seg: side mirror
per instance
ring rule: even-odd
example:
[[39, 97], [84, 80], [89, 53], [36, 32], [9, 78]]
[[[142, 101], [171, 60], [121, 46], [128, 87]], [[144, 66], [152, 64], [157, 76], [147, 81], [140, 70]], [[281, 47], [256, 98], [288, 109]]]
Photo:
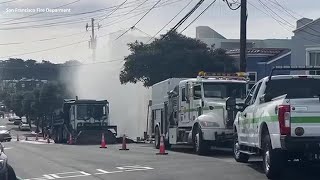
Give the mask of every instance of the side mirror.
[[263, 95], [259, 97], [260, 103], [270, 102], [272, 99], [272, 97], [268, 94], [263, 94]]
[[236, 108], [236, 99], [233, 97], [229, 97], [228, 99], [227, 97], [226, 104], [226, 110], [235, 110]]

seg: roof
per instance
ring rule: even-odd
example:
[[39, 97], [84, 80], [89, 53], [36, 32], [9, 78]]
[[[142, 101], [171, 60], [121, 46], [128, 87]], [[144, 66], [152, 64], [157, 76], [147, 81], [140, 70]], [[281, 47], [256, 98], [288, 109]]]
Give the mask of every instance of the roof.
[[[247, 49], [247, 54], [263, 54], [276, 55], [282, 52], [282, 51], [289, 50], [285, 48], [250, 48], [252, 49]], [[231, 55], [240, 54], [240, 49], [233, 49], [235, 50], [231, 50], [227, 51], [227, 54]]]
[[293, 31], [294, 33], [303, 29], [315, 23], [320, 21], [320, 18], [317, 19], [312, 21], [308, 23], [307, 23], [304, 25], [298, 28]]
[[83, 99], [78, 100], [72, 99], [66, 99], [65, 98], [64, 103], [73, 104], [105, 104], [109, 102], [106, 100], [99, 100]]
[[[263, 60], [259, 59], [257, 59], [259, 64], [271, 64], [271, 63], [276, 61], [289, 55], [291, 55], [291, 50], [286, 48], [253, 48], [247, 50], [247, 55], [251, 56], [249, 55], [255, 56], [253, 55], [263, 56], [265, 57]], [[240, 54], [240, 50], [238, 49], [234, 49], [236, 50], [231, 50], [227, 52], [228, 55], [233, 56], [239, 56]]]
[[228, 79], [212, 78], [192, 78], [184, 80], [183, 79], [180, 83], [184, 84], [184, 83], [192, 81], [190, 82], [211, 82], [226, 83], [246, 83], [246, 81], [245, 80], [235, 79]]

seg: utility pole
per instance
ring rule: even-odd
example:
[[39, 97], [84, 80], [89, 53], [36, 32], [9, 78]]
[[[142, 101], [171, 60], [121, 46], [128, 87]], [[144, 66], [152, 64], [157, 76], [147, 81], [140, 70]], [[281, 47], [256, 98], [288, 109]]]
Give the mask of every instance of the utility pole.
[[91, 25], [89, 26], [87, 22], [86, 27], [86, 31], [88, 31], [88, 28], [91, 27], [92, 35], [91, 33], [89, 44], [89, 48], [92, 49], [92, 60], [95, 61], [96, 57], [96, 53], [95, 49], [96, 51], [97, 37], [95, 35], [95, 27], [99, 27], [97, 28], [100, 29], [101, 25], [97, 24], [99, 25], [95, 26], [94, 21], [95, 21], [93, 17], [91, 20]]
[[240, 72], [246, 72], [246, 61], [247, 55], [246, 57], [247, 51], [246, 45], [247, 37], [246, 38], [247, 31], [247, 0], [241, 0], [241, 6], [240, 31]]

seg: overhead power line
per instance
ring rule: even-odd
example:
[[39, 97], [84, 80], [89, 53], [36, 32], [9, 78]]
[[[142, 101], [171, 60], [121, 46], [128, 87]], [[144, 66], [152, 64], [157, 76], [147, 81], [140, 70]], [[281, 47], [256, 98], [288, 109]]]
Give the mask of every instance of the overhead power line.
[[273, 10], [268, 6], [266, 5], [268, 4], [263, 3], [262, 0], [258, 0], [259, 3], [264, 7], [268, 9], [270, 9], [268, 10], [274, 14], [284, 22], [287, 24], [290, 24], [288, 25], [292, 27], [290, 28], [292, 28], [296, 27], [293, 25], [288, 21], [281, 16]]
[[[31, 41], [23, 42], [16, 42], [0, 43], [0, 46], [16, 45], [28, 43], [39, 42], [49, 41], [58, 39], [70, 37], [80, 35], [85, 35], [86, 31], [82, 31], [84, 32], [75, 33], [64, 35], [53, 37], [39, 39]], [[101, 27], [100, 28], [100, 29], [108, 27], [125, 21], [129, 20], [133, 18], [141, 15], [145, 13], [145, 11], [144, 11], [137, 14], [126, 18], [122, 20], [115, 20]]]
[[[83, 40], [79, 41], [63, 45], [54, 47], [53, 48], [49, 48], [35, 51], [28, 52], [16, 54], [5, 56], [0, 57], [0, 59], [13, 57], [16, 56], [20, 56], [32, 54], [43, 52], [49, 51], [57, 49], [61, 49], [62, 48], [71, 46], [87, 42], [87, 40]], [[103, 35], [97, 36], [100, 37], [104, 37], [118, 32], [122, 30], [118, 30], [118, 31], [113, 32]]]
[[206, 11], [217, 1], [215, 0], [207, 6], [201, 13], [188, 24], [180, 33], [184, 32], [188, 27], [192, 24]]
[[[56, 19], [72, 18], [77, 16], [86, 15], [90, 15], [90, 18], [92, 18], [92, 14], [99, 13], [105, 13], [105, 11], [112, 11], [113, 8], [117, 8], [119, 5], [115, 6], [112, 6], [94, 10], [78, 13], [67, 14], [61, 15], [40, 16], [36, 16], [28, 17], [28, 19], [31, 18], [37, 18], [38, 20], [25, 21], [21, 21], [12, 23], [7, 23], [2, 25], [9, 25], [20, 24], [36, 22], [47, 21], [58, 20]], [[134, 6], [133, 2], [126, 2], [127, 6], [123, 6], [120, 8], [118, 9], [125, 9], [130, 8]], [[138, 6], [124, 14], [125, 15], [126, 15], [136, 10], [142, 5], [146, 2], [144, 2], [140, 4]], [[162, 5], [168, 2], [173, 0], [166, 0], [168, 1], [164, 1], [161, 5]], [[7, 19], [16, 19], [14, 18], [5, 18]], [[0, 23], [4, 23], [5, 22], [0, 22]], [[0, 18], [3, 19], [5, 19], [4, 18]], [[140, 1], [142, 0], [137, 0]], [[173, 3], [175, 3], [174, 1]], [[39, 19], [40, 18], [42, 19]]]
[[134, 8], [124, 15], [127, 15], [132, 12], [139, 8], [143, 5], [148, 1], [150, 0], [144, 0], [144, 1]]
[[[45, 13], [46, 12], [39, 12], [37, 13], [36, 13], [25, 16], [18, 18], [17, 18], [3, 22], [1, 24], [14, 21], [18, 20], [23, 19], [37, 15]], [[69, 5], [74, 4], [78, 2], [80, 2], [80, 0], [77, 0], [75, 1], [61, 5], [62, 6], [55, 7], [52, 9], [56, 9], [64, 7]]]
[[161, 39], [162, 39], [166, 38], [168, 34], [172, 32], [177, 31], [178, 28], [193, 14], [200, 6], [204, 1], [205, 0], [199, 0], [199, 2], [184, 16], [174, 27], [170, 29], [168, 33], [167, 32], [164, 36], [163, 35]]
[[8, 1], [0, 2], [0, 5], [3, 4], [14, 2], [19, 0], [10, 0]]
[[24, 42], [14, 42], [4, 43], [0, 43], [0, 46], [13, 45], [24, 44], [26, 43], [41, 42], [53, 40], [64, 38], [74, 36], [81, 34], [85, 34], [87, 32], [85, 31], [78, 33], [74, 33], [65, 35], [59, 36], [48, 38], [44, 38], [30, 41]]
[[190, 5], [193, 0], [190, 0], [176, 15], [167, 23], [157, 32], [147, 41], [147, 43], [151, 41], [153, 39], [166, 27], [179, 15]]
[[142, 33], [143, 34], [147, 35], [147, 36], [151, 37], [151, 35], [140, 29], [135, 26], [134, 29], [135, 30], [136, 30]]
[[104, 17], [100, 20], [97, 22], [99, 23], [110, 16], [111, 15], [115, 12], [129, 0], [126, 0], [118, 6], [112, 11], [110, 12], [112, 13], [110, 13]]
[[152, 9], [154, 9], [157, 5], [158, 4], [162, 1], [160, 0], [158, 0], [144, 15], [130, 28], [126, 31], [116, 38], [116, 40], [120, 38], [124, 35], [130, 30], [134, 28], [142, 19], [146, 17], [146, 15], [148, 15]]
[[[93, 17], [91, 15], [90, 17], [77, 19], [75, 20], [70, 20], [55, 22], [48, 23], [44, 24], [32, 25], [23, 26], [9, 27], [0, 28], [0, 30], [19, 30], [32, 29], [45, 28], [57, 26], [62, 26], [76, 24], [80, 24], [87, 21]], [[174, 1], [170, 0], [168, 0], [156, 7], [154, 8], [158, 8], [170, 5], [171, 4], [179, 2], [184, 0], [178, 0]], [[94, 18], [99, 18], [103, 16], [103, 15], [99, 16], [95, 16]], [[126, 14], [122, 16], [128, 15], [127, 14], [129, 13], [125, 13]]]
[[[14, 42], [0, 43], [0, 47], [1, 46], [18, 45], [27, 43], [42, 42], [54, 40], [80, 35], [85, 35], [86, 31], [82, 31], [84, 32], [75, 33], [64, 35], [53, 37], [44, 38], [30, 41], [20, 42]], [[141, 11], [141, 12], [137, 14], [126, 18], [122, 20], [118, 19], [110, 22], [101, 27], [101, 28], [105, 28], [122, 22], [129, 20], [133, 18], [141, 15], [145, 13], [147, 11]], [[169, 3], [169, 0], [162, 3], [161, 2], [161, 6], [157, 6], [156, 8], [159, 8], [165, 6], [182, 1], [183, 0], [178, 0], [170, 2]], [[142, 4], [139, 5], [139, 6], [140, 7]], [[146, 33], [144, 32], [144, 34], [148, 34]], [[142, 31], [141, 29], [138, 30]], [[145, 0], [144, 2], [146, 2]], [[81, 39], [83, 39], [82, 37]]]
[[238, 4], [235, 2], [231, 3], [230, 4], [228, 0], [222, 0], [225, 1], [229, 8], [229, 9], [234, 10], [236, 10], [240, 8], [241, 6], [241, 4], [240, 4], [235, 8], [231, 6], [234, 4]]
[[[248, 1], [248, 5], [249, 4], [253, 7], [265, 14], [273, 19], [281, 26], [286, 30], [289, 32], [292, 32], [292, 30], [288, 29], [288, 28], [285, 23], [284, 23], [275, 17], [274, 16], [273, 14], [269, 14], [268, 10], [266, 10], [266, 9], [263, 5], [263, 7], [267, 12], [264, 11], [259, 8], [252, 3]], [[311, 39], [306, 39], [308, 38], [300, 37], [302, 38], [298, 38], [301, 39], [306, 40], [311, 42], [319, 44], [320, 42], [315, 41]], [[320, 37], [320, 35], [314, 34], [309, 32], [302, 29], [302, 31], [308, 34], [315, 36]]]

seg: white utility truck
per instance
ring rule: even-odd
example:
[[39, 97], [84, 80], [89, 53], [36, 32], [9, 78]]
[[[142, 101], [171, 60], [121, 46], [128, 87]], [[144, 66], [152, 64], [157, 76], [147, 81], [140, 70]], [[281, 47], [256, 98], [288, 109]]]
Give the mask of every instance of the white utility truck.
[[158, 83], [152, 86], [152, 99], [151, 104], [152, 115], [151, 122], [155, 139], [155, 147], [159, 149], [160, 139], [160, 135], [164, 135], [166, 147], [173, 145], [189, 144], [194, 146], [196, 153], [203, 154], [207, 152], [211, 146], [223, 147], [228, 146], [232, 147], [233, 137], [233, 123], [236, 113], [233, 112], [229, 113], [226, 109], [226, 102], [229, 97], [234, 97], [239, 102], [243, 101], [246, 95], [246, 85], [247, 79], [241, 73], [231, 74], [216, 74], [210, 75], [204, 72], [200, 72], [198, 78], [171, 78]]
[[[263, 159], [263, 165], [267, 178], [273, 178], [279, 176], [288, 160], [292, 161], [297, 160], [304, 162], [310, 162], [319, 159], [320, 149], [320, 75], [281, 75], [273, 76], [274, 71], [306, 71], [315, 72], [320, 70], [320, 67], [300, 67], [283, 66], [273, 68], [269, 77], [266, 77], [257, 82], [250, 91], [243, 105], [237, 103], [233, 100], [226, 105], [228, 109], [240, 110], [236, 116], [234, 123], [235, 138], [234, 141], [234, 157], [237, 162], [247, 162], [250, 155], [262, 155]], [[242, 108], [235, 108], [237, 106]]]

